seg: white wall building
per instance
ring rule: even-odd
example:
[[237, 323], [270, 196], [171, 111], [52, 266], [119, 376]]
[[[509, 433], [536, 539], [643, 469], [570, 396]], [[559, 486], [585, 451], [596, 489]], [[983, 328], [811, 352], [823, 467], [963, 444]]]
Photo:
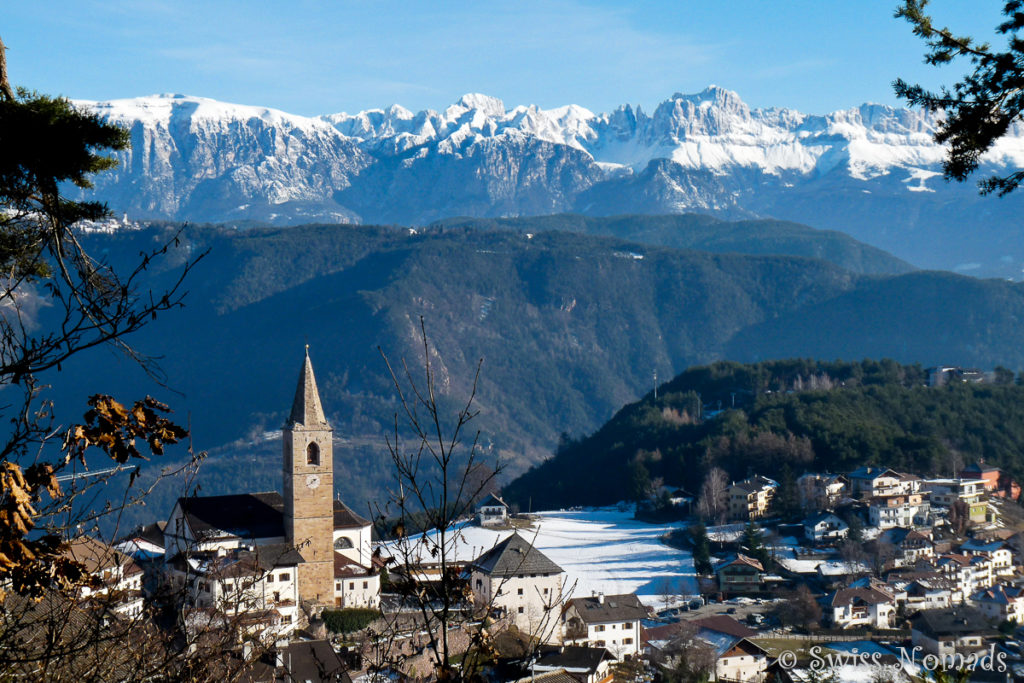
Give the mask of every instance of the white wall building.
[[475, 606], [505, 618], [521, 630], [538, 638], [543, 642], [556, 643], [562, 639], [560, 613], [563, 579], [563, 570], [524, 539], [518, 533], [514, 533], [476, 559], [469, 567]]
[[641, 651], [641, 621], [649, 616], [647, 611], [635, 594], [605, 596], [600, 593], [587, 598], [573, 598], [568, 601], [562, 615], [564, 639], [566, 644], [604, 647], [620, 661], [628, 657], [637, 657]]

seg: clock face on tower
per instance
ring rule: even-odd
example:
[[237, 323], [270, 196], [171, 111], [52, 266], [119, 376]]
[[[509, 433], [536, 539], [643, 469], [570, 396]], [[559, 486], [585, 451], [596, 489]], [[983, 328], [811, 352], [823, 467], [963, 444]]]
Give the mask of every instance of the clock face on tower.
[[305, 484], [310, 489], [315, 489], [319, 486], [321, 481], [319, 475], [315, 474], [311, 474], [306, 477]]

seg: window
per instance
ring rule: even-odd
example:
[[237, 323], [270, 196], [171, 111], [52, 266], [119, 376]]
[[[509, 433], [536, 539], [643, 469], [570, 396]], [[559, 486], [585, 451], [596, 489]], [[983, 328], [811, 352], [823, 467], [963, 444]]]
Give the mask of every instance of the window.
[[518, 612], [519, 614], [523, 614], [525, 610], [526, 609], [522, 606], [519, 606], [518, 608]]
[[336, 582], [335, 587], [335, 591], [340, 591], [342, 590], [342, 586], [341, 582]]
[[632, 645], [633, 643], [633, 639], [631, 638], [624, 638], [623, 640], [623, 644], [626, 645]]
[[292, 616], [290, 615], [286, 615], [282, 617], [282, 623], [284, 624], [288, 624], [292, 623]]
[[226, 591], [230, 591], [233, 590], [233, 583], [231, 582], [225, 582], [224, 587]]
[[274, 578], [273, 574], [268, 574], [266, 579], [268, 583], [270, 583], [274, 582]]
[[349, 590], [354, 590], [355, 588], [355, 582], [350, 582], [349, 586]]
[[476, 578], [476, 587], [479, 588], [477, 589], [482, 588], [482, 580], [478, 578], [477, 580]]
[[602, 640], [599, 640], [594, 642], [595, 647], [605, 647], [606, 643], [606, 642]]
[[605, 630], [605, 626], [603, 625], [599, 625], [595, 626], [595, 631], [599, 632], [603, 632]]
[[519, 595], [523, 595], [524, 593], [524, 589], [522, 588], [518, 588], [517, 590], [517, 594]]
[[363, 584], [363, 589], [368, 589], [368, 581], [364, 581]]
[[279, 575], [279, 581], [289, 581], [290, 579], [290, 574], [288, 573], [283, 573]]
[[274, 592], [273, 593], [273, 601], [276, 602], [280, 602], [281, 598], [280, 597], [280, 593], [276, 591]]
[[549, 590], [546, 586], [544, 589], [543, 587], [543, 594], [546, 595], [548, 594]]
[[306, 452], [308, 465], [320, 465], [320, 450], [316, 443], [310, 443], [307, 447]]
[[631, 622], [627, 622], [622, 624], [622, 628], [625, 629], [631, 629], [633, 625]]
[[354, 547], [352, 541], [348, 538], [343, 536], [334, 541], [334, 548], [339, 550], [344, 549], [349, 549]]

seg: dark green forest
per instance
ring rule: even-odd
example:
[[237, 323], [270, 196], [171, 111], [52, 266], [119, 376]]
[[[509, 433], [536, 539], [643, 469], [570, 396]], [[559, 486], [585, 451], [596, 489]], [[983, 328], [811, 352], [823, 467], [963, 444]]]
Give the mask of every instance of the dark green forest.
[[[311, 225], [294, 228], [236, 230], [223, 227], [156, 224], [145, 229], [87, 236], [91, 250], [116, 266], [181, 230], [167, 260], [150, 268], [157, 288], [183, 257], [208, 252], [188, 280], [185, 306], [161, 317], [133, 339], [133, 346], [158, 359], [165, 381], [157, 385], [133, 364], [102, 350], [89, 351], [73, 371], [50, 373], [64, 422], [80, 419], [87, 396], [98, 391], [120, 397], [151, 395], [170, 404], [192, 431], [194, 449], [212, 452], [197, 479], [205, 494], [280, 487], [280, 449], [274, 437], [289, 407], [305, 344], [309, 344], [325, 409], [336, 431], [337, 494], [362, 512], [389, 484], [383, 435], [396, 413], [395, 393], [380, 352], [416, 367], [420, 364], [419, 320], [422, 315], [434, 350], [442, 401], [450, 408], [467, 395], [478, 360], [483, 359], [475, 422], [487, 460], [505, 463], [504, 483], [550, 456], [563, 433], [575, 437], [593, 432], [625, 405], [650, 390], [654, 371], [662, 378], [726, 357], [744, 363], [772, 357], [889, 357], [908, 363], [1024, 368], [1024, 286], [920, 270], [900, 275], [862, 275], [825, 260], [785, 254], [757, 255], [672, 248], [579, 233], [445, 227], [412, 230], [396, 226]], [[766, 249], [751, 230], [745, 248]]]
[[981, 458], [1010, 472], [1018, 480], [1024, 473], [1024, 388], [1009, 370], [1001, 369], [995, 381], [977, 384], [960, 382], [939, 387], [927, 387], [927, 372], [919, 365], [902, 365], [890, 360], [843, 363], [785, 359], [748, 365], [724, 362], [689, 369], [641, 400], [624, 407], [615, 417], [588, 438], [564, 441], [555, 457], [521, 476], [503, 490], [506, 500], [537, 509], [575, 505], [606, 504], [630, 498], [631, 469], [641, 464], [649, 475], [696, 492], [710, 467], [723, 467], [734, 481], [756, 473], [779, 479], [787, 471], [796, 477], [807, 471], [845, 472], [863, 465], [879, 465], [926, 475], [952, 476], [963, 466]]
[[578, 214], [559, 214], [548, 216], [505, 218], [454, 218], [432, 224], [438, 227], [469, 227], [474, 229], [528, 232], [557, 231], [612, 237], [643, 244], [720, 253], [738, 253], [754, 255], [782, 254], [822, 259], [856, 273], [871, 274], [897, 274], [910, 272], [914, 267], [884, 251], [856, 240], [844, 233], [817, 229], [798, 223], [773, 219], [760, 219], [729, 221], [702, 214], [654, 215], [586, 216]]

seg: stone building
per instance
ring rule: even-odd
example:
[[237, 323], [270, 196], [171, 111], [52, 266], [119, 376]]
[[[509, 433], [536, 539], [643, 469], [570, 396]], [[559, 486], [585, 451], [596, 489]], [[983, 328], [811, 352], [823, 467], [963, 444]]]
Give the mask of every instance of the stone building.
[[543, 642], [558, 642], [561, 636], [560, 612], [562, 594], [563, 570], [524, 539], [516, 532], [479, 557], [469, 567], [474, 601], [477, 607], [503, 616], [522, 631], [538, 638]]
[[[307, 349], [290, 413], [283, 429], [283, 491], [179, 498], [164, 529], [165, 566], [176, 581], [196, 588], [199, 603], [216, 605], [231, 591], [225, 590], [227, 580], [237, 591], [238, 577], [221, 576], [230, 566], [235, 574], [241, 566], [253, 570], [245, 579], [248, 598], [242, 608], [281, 612], [287, 624], [297, 602], [307, 604], [314, 612], [322, 606], [344, 605], [376, 606], [379, 602], [379, 580], [371, 561], [371, 523], [334, 498], [332, 429], [325, 417]], [[289, 589], [282, 591], [281, 573], [289, 575]]]

